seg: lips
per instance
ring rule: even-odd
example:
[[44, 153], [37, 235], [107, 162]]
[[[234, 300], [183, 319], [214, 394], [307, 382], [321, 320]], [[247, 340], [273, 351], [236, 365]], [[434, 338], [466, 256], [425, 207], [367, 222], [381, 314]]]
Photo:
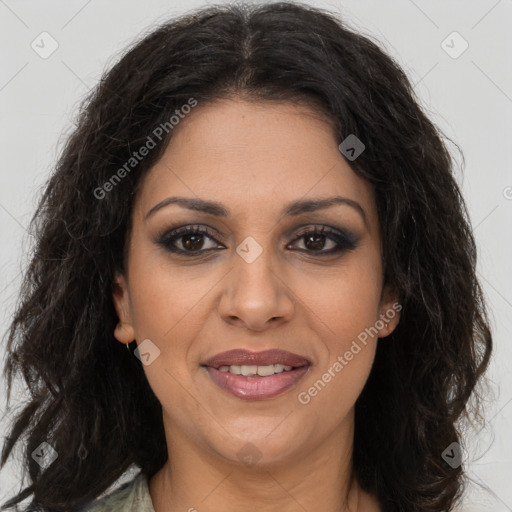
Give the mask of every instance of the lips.
[[239, 366], [246, 365], [265, 366], [275, 364], [281, 364], [287, 366], [291, 366], [296, 368], [310, 365], [310, 361], [299, 355], [282, 350], [275, 349], [258, 352], [252, 352], [242, 349], [236, 349], [221, 353], [206, 361], [203, 365], [209, 367], [217, 369], [223, 366], [230, 366], [234, 365]]
[[[201, 366], [206, 367], [207, 372], [214, 384], [224, 391], [238, 398], [246, 400], [260, 400], [275, 397], [294, 387], [308, 372], [311, 363], [306, 358], [286, 351], [274, 349], [256, 353], [240, 349], [236, 349], [216, 355]], [[267, 371], [272, 369], [272, 365], [277, 365], [273, 368], [280, 373], [265, 375]], [[238, 373], [253, 373], [258, 368], [258, 375], [242, 375]], [[265, 370], [261, 376], [261, 370]]]

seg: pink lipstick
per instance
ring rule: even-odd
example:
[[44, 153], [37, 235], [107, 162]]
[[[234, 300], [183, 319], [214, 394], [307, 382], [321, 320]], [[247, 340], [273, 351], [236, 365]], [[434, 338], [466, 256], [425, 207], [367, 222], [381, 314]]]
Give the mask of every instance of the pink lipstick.
[[260, 400], [274, 397], [293, 387], [308, 371], [310, 364], [309, 360], [301, 356], [286, 351], [274, 349], [261, 352], [252, 352], [241, 349], [237, 349], [219, 354], [210, 359], [203, 364], [214, 383], [222, 389], [239, 398], [250, 400]]

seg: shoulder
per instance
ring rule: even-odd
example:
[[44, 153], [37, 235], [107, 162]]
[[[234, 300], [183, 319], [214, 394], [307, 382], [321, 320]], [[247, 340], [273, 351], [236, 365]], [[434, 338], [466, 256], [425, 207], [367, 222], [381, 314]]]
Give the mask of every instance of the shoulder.
[[150, 497], [147, 478], [144, 474], [140, 473], [131, 480], [125, 483], [110, 493], [94, 501], [89, 503], [77, 512], [123, 512], [127, 510], [134, 512], [155, 512]]

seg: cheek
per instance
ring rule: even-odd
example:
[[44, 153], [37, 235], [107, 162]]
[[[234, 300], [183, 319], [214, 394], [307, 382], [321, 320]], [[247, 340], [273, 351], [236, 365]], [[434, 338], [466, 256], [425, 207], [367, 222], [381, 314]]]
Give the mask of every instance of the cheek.
[[[375, 353], [375, 343], [371, 342], [364, 346], [359, 343], [359, 346], [349, 345], [348, 349], [335, 356], [325, 367], [318, 369], [314, 376], [299, 389], [297, 395], [297, 400], [305, 418], [322, 418], [322, 424], [321, 429], [326, 433], [337, 427], [348, 417], [364, 387], [370, 373]], [[346, 357], [350, 354], [350, 360]]]
[[[131, 263], [130, 286], [133, 324], [138, 345], [144, 340], [148, 339], [157, 347], [154, 351], [157, 355], [151, 363], [143, 367], [150, 386], [164, 407], [173, 410], [177, 403], [186, 404], [190, 398], [183, 389], [189, 387], [191, 368], [189, 368], [189, 352], [194, 340], [200, 335], [200, 331], [205, 322], [206, 312], [206, 292], [216, 284], [211, 276], [199, 278], [160, 261], [156, 262], [149, 257], [145, 258], [135, 252]], [[187, 407], [195, 405], [188, 403]]]
[[356, 254], [337, 268], [318, 273], [306, 280], [302, 279], [302, 292], [303, 302], [324, 326], [327, 332], [335, 339], [346, 341], [347, 337], [354, 337], [367, 327], [374, 324], [378, 317], [382, 282], [381, 277], [381, 268], [379, 260], [371, 254]]
[[362, 390], [370, 372], [375, 354], [377, 338], [375, 325], [378, 319], [381, 286], [380, 269], [378, 260], [363, 257], [353, 261], [331, 275], [318, 276], [305, 287], [308, 291], [306, 302], [309, 320], [320, 341], [318, 348], [320, 359], [312, 374], [300, 388], [298, 397], [299, 403], [320, 411], [325, 407], [332, 411], [332, 421], [339, 421], [354, 404]]
[[[183, 331], [183, 325], [187, 324], [198, 325], [198, 318], [204, 316], [204, 301], [205, 297], [218, 281], [218, 277], [215, 273], [189, 267], [182, 268], [178, 265], [170, 263], [153, 249], [146, 251], [133, 251], [133, 257], [131, 261], [130, 286], [132, 301], [132, 311], [135, 330], [139, 336], [152, 337], [165, 347], [175, 336], [176, 332]], [[196, 320], [191, 322], [195, 316]]]
[[347, 294], [341, 293], [334, 294], [322, 304], [320, 295], [317, 298], [317, 305], [310, 316], [311, 322], [315, 324], [313, 328], [320, 342], [317, 346], [319, 361], [312, 369], [311, 375], [300, 387], [297, 394], [298, 402], [313, 414], [325, 416], [325, 412], [330, 411], [324, 428], [333, 427], [344, 419], [357, 400], [368, 378], [374, 360], [377, 341], [377, 333], [375, 329], [378, 294], [371, 291], [371, 287], [366, 289], [346, 287]]

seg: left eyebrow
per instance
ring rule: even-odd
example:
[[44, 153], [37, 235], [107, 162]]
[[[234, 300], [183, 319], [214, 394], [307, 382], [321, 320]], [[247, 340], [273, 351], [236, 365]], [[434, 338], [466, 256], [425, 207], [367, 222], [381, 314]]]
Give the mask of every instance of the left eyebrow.
[[365, 211], [359, 203], [349, 198], [338, 196], [333, 196], [333, 197], [308, 200], [301, 200], [293, 202], [284, 209], [283, 214], [289, 216], [297, 216], [306, 213], [322, 209], [325, 209], [339, 204], [343, 205], [344, 204], [349, 206], [356, 210], [361, 216], [365, 224], [367, 224], [367, 217]]
[[[297, 200], [285, 206], [282, 213], [285, 216], [297, 216], [306, 213], [328, 208], [337, 205], [348, 205], [357, 211], [361, 216], [367, 226], [367, 217], [365, 211], [359, 203], [349, 198], [338, 196], [333, 197], [303, 200]], [[231, 214], [228, 209], [220, 203], [213, 201], [196, 198], [179, 197], [173, 196], [163, 200], [151, 208], [145, 215], [146, 220], [160, 209], [172, 204], [176, 204], [184, 208], [191, 210], [198, 211], [208, 214], [221, 217], [227, 217]]]

